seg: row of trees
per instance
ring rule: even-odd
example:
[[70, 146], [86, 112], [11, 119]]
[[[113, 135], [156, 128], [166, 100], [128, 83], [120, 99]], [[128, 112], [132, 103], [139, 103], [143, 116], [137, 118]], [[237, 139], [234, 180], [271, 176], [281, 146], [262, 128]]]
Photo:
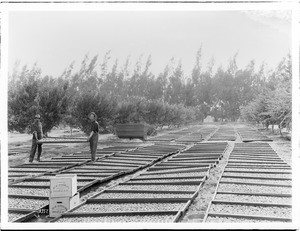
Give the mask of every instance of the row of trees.
[[261, 92], [248, 104], [244, 106], [241, 106], [241, 113], [242, 117], [249, 121], [257, 123], [262, 123], [267, 129], [271, 125], [273, 131], [274, 125], [278, 125], [280, 133], [282, 128], [286, 128], [289, 130], [291, 129], [292, 121], [292, 93], [291, 89], [292, 83], [292, 67], [291, 58], [292, 57], [288, 56], [280, 63], [275, 71], [271, 74], [269, 81], [265, 85]]
[[105, 132], [109, 131], [118, 123], [146, 123], [156, 128], [166, 126], [179, 126], [196, 120], [195, 108], [188, 108], [179, 103], [179, 105], [166, 103], [161, 100], [150, 100], [143, 97], [131, 97], [127, 102], [126, 100], [117, 102], [113, 99], [109, 99], [99, 93], [92, 95], [88, 93], [83, 95], [77, 100], [75, 108], [71, 118], [74, 120], [74, 125], [79, 125], [85, 132], [88, 127], [86, 116], [90, 111], [93, 111], [100, 116], [98, 120], [100, 126]]
[[[42, 115], [45, 131], [47, 132], [62, 122], [73, 127], [79, 127], [85, 131], [87, 125], [87, 114], [91, 111], [95, 111], [99, 116], [98, 121], [104, 132], [111, 129], [115, 123], [136, 122], [145, 122], [156, 127], [167, 125], [176, 126], [194, 121], [202, 121], [208, 115], [213, 116], [216, 121], [224, 120], [235, 121], [242, 115], [245, 119], [253, 121], [265, 121], [263, 117], [258, 119], [258, 114], [253, 109], [260, 98], [266, 99], [264, 94], [270, 92], [277, 97], [290, 102], [291, 98], [290, 91], [291, 67], [290, 56], [285, 57], [275, 70], [268, 71], [263, 63], [256, 72], [255, 62], [251, 61], [245, 69], [239, 69], [236, 64], [237, 54], [230, 60], [227, 68], [219, 67], [217, 71], [213, 73], [214, 60], [209, 63], [207, 67], [203, 69], [201, 57], [202, 52], [200, 48], [197, 53], [193, 70], [187, 75], [183, 72], [181, 62], [175, 63], [175, 58], [171, 59], [162, 72], [156, 76], [151, 73], [151, 55], [147, 59], [144, 66], [142, 62], [142, 57], [135, 63], [133, 72], [129, 70], [130, 58], [121, 66], [116, 59], [111, 65], [111, 56], [109, 50], [100, 61], [98, 56], [91, 57], [85, 56], [80, 66], [79, 70], [75, 71], [73, 63], [59, 77], [43, 76], [40, 68], [36, 64], [31, 68], [25, 66], [20, 69], [17, 65], [9, 77], [8, 98], [8, 124], [9, 130], [23, 132], [31, 122], [35, 112]], [[272, 115], [269, 113], [270, 123], [274, 123], [272, 118], [285, 118], [281, 125], [284, 126], [288, 121], [289, 113], [279, 113], [280, 110], [290, 110], [290, 105], [275, 99], [269, 95], [269, 99], [274, 101]], [[261, 103], [270, 105], [269, 101]], [[284, 91], [278, 90], [283, 87]]]

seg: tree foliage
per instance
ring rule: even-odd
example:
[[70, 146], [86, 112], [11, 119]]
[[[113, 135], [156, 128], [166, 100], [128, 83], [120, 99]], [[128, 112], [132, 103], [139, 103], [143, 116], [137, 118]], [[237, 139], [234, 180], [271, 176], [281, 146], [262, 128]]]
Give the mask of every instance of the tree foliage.
[[9, 104], [8, 113], [9, 116], [8, 121], [8, 128], [11, 132], [14, 130], [20, 132], [29, 131], [28, 128], [33, 121], [34, 115], [38, 113], [41, 115], [43, 124], [43, 131], [46, 135], [53, 127], [58, 125], [63, 117], [66, 111], [68, 103], [66, 95], [66, 90], [68, 86], [64, 79], [59, 78], [57, 79], [47, 76], [42, 79], [40, 69], [35, 65], [30, 71], [25, 65], [21, 71], [22, 72], [15, 71], [9, 84], [8, 93], [8, 106]]
[[151, 72], [152, 58], [141, 55], [136, 62], [132, 71], [128, 68], [132, 62], [129, 56], [124, 64], [120, 64], [118, 60], [111, 60], [111, 50], [106, 52], [101, 60], [98, 55], [91, 57], [87, 54], [83, 59], [78, 70], [74, 71], [74, 62], [58, 77], [42, 76], [42, 70], [35, 65], [30, 69], [25, 65], [20, 71], [18, 66], [9, 77], [8, 96], [8, 126], [10, 131], [24, 132], [31, 121], [35, 113], [41, 113], [46, 133], [62, 122], [73, 127], [78, 127], [87, 132], [88, 122], [86, 117], [93, 110], [98, 116], [98, 121], [102, 131], [110, 131], [115, 123], [142, 122], [156, 127], [169, 126], [176, 126], [195, 121], [202, 122], [207, 115], [214, 116], [215, 121], [235, 121], [240, 118], [258, 123], [262, 122], [268, 125], [277, 124], [281, 127], [291, 127], [291, 56], [284, 57], [275, 70], [267, 71], [265, 63], [262, 63], [257, 70], [254, 59], [243, 69], [237, 66], [238, 53], [234, 55], [229, 61], [227, 68], [220, 67], [213, 73], [214, 59], [209, 62], [205, 68], [202, 64], [202, 46], [196, 53], [194, 66], [190, 73], [184, 73], [181, 62], [172, 57], [160, 74], [155, 75]]
[[251, 102], [246, 105], [241, 107], [241, 113], [242, 117], [250, 121], [258, 123], [262, 122], [268, 128], [269, 125], [278, 125], [281, 133], [281, 128], [291, 129], [292, 113], [292, 104], [291, 83], [292, 77], [291, 72], [292, 68], [291, 63], [291, 58], [289, 54], [288, 56], [283, 58], [276, 69], [270, 75], [269, 80], [265, 82], [264, 92], [256, 96]]

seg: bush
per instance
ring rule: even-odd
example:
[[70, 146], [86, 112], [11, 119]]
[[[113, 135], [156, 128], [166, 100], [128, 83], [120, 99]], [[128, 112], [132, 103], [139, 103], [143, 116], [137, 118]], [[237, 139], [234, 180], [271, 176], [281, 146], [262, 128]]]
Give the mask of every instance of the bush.
[[143, 114], [141, 104], [137, 103], [139, 102], [135, 102], [129, 101], [131, 102], [122, 102], [118, 104], [116, 111], [115, 123], [123, 123], [121, 124], [128, 123], [140, 123], [145, 122], [143, 118]]
[[90, 132], [89, 131], [89, 122], [88, 115], [91, 111], [95, 112], [98, 118], [97, 118], [100, 128], [103, 132], [107, 132], [115, 118], [116, 102], [113, 100], [99, 93], [95, 94], [91, 92], [87, 93], [83, 94], [77, 99], [72, 115], [75, 117], [79, 127], [86, 133]]
[[159, 100], [147, 100], [143, 98], [131, 98], [130, 102], [122, 102], [118, 104], [116, 118], [115, 123], [145, 123], [151, 125], [153, 128], [162, 127], [166, 125], [170, 127], [173, 126], [180, 126], [186, 124], [190, 122], [195, 121], [196, 117], [194, 108], [187, 108], [180, 104], [180, 105], [164, 103], [163, 101]]

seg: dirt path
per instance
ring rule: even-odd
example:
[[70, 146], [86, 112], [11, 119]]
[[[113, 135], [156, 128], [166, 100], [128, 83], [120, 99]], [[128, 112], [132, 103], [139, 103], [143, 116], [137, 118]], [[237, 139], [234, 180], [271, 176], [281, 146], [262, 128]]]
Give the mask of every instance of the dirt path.
[[234, 146], [234, 142], [228, 142], [228, 147], [223, 156], [223, 157], [217, 165], [217, 166], [211, 169], [208, 179], [204, 182], [203, 186], [200, 190], [199, 193], [188, 209], [185, 215], [181, 218], [180, 222], [187, 223], [197, 223], [202, 222], [209, 204], [213, 197], [216, 190], [217, 184], [218, 181], [221, 176], [221, 174], [227, 163], [228, 157]]

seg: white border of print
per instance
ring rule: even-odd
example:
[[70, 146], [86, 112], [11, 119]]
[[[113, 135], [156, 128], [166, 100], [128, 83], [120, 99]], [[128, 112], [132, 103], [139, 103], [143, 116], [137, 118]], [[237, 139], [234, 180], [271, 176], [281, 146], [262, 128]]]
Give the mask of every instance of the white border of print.
[[[237, 228], [244, 229], [299, 229], [299, 219], [300, 215], [299, 210], [299, 166], [299, 131], [297, 131], [299, 120], [299, 6], [297, 1], [290, 1], [258, 3], [240, 2], [225, 3], [221, 1], [216, 1], [203, 3], [203, 1], [190, 1], [191, 3], [185, 3], [185, 1], [176, 2], [164, 1], [158, 1], [155, 3], [146, 2], [142, 3], [121, 1], [124, 3], [116, 3], [96, 1], [88, 3], [73, 1], [70, 3], [41, 3], [16, 3], [12, 2], [1, 4], [1, 35], [2, 39], [1, 44], [1, 72], [0, 85], [1, 91], [0, 104], [2, 111], [0, 120], [1, 146], [1, 228], [6, 229], [110, 229], [144, 229], [146, 228], [159, 229], [233, 229]], [[201, 11], [214, 10], [218, 11], [235, 10], [293, 10], [293, 36], [292, 47], [293, 69], [293, 142], [292, 140], [293, 153], [293, 223], [271, 223], [265, 224], [261, 223], [257, 224], [233, 223], [229, 224], [187, 223], [166, 224], [140, 223], [118, 224], [120, 223], [89, 223], [76, 224], [36, 223], [28, 223], [16, 224], [7, 222], [7, 169], [8, 157], [7, 152], [8, 148], [7, 133], [7, 82], [8, 64], [7, 60], [8, 54], [8, 13], [11, 11], [119, 11], [117, 10], [128, 11], [138, 11], [142, 10], [153, 11], [167, 10], [168, 11]]]

